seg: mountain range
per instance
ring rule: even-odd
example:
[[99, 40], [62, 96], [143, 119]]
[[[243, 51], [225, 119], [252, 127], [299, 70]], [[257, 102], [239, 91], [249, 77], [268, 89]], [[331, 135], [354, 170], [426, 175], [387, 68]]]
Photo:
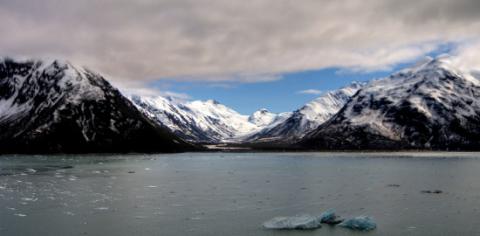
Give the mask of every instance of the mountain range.
[[66, 61], [52, 60], [16, 60], [5, 58], [0, 61], [0, 153], [68, 153], [113, 152], [171, 152], [189, 150], [195, 150], [194, 146], [173, 135], [168, 129], [151, 120], [141, 112], [115, 88], [100, 75], [85, 68], [77, 67]]
[[249, 116], [243, 115], [214, 100], [182, 102], [170, 97], [165, 98], [160, 96], [155, 97], [147, 96], [130, 95], [129, 97], [134, 104], [148, 116], [167, 127], [174, 133], [191, 142], [204, 143], [250, 143], [281, 142], [289, 145], [300, 140], [305, 134], [313, 130], [340, 110], [350, 98], [364, 84], [355, 82], [348, 86], [325, 94], [313, 100], [294, 112], [288, 112], [277, 114], [270, 112], [264, 108], [257, 111]]
[[300, 140], [303, 136], [317, 128], [321, 124], [337, 113], [364, 84], [363, 83], [353, 82], [349, 86], [325, 93], [325, 94], [311, 101], [292, 113], [287, 115], [287, 118], [282, 121], [268, 127], [248, 137], [246, 141], [253, 142], [278, 142], [288, 144], [294, 143]]
[[16, 60], [5, 58], [0, 61], [0, 147], [0, 153], [32, 153], [55, 152], [69, 153], [90, 152], [168, 152], [198, 150], [201, 144], [226, 144], [256, 147], [268, 147], [316, 150], [389, 150], [396, 149], [477, 150], [480, 143], [480, 81], [473, 75], [457, 68], [447, 57], [428, 58], [411, 67], [395, 73], [390, 76], [365, 83], [354, 82], [340, 89], [324, 93], [293, 112], [273, 113], [263, 108], [250, 115], [243, 115], [215, 100], [199, 101], [183, 101], [172, 97], [146, 96], [119, 91], [99, 74], [84, 68], [75, 66], [66, 61], [52, 60]]
[[366, 85], [335, 115], [312, 132], [308, 133], [301, 143], [302, 147], [314, 149], [376, 149], [411, 149], [458, 150], [478, 150], [480, 146], [480, 81], [472, 75], [456, 68], [448, 58], [440, 57], [435, 59], [431, 59], [407, 69], [397, 72], [386, 78], [372, 81]]

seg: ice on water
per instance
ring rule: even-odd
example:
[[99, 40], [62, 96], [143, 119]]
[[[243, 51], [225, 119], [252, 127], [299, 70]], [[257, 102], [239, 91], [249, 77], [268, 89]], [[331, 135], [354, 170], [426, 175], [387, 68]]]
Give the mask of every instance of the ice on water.
[[309, 214], [303, 214], [290, 217], [276, 217], [264, 223], [263, 226], [268, 229], [315, 229], [321, 227], [321, 223], [330, 224], [336, 224], [341, 223], [334, 211], [331, 209], [324, 212], [318, 216], [313, 216]]
[[336, 215], [334, 210], [332, 209], [330, 209], [324, 212], [318, 217], [321, 223], [329, 224], [331, 225], [335, 225], [342, 222], [342, 220]]
[[360, 216], [351, 218], [345, 221], [341, 220], [339, 216], [335, 214], [335, 210], [330, 209], [317, 216], [313, 216], [309, 214], [305, 214], [288, 217], [276, 217], [264, 223], [263, 226], [268, 229], [278, 229], [276, 230], [285, 229], [295, 229], [304, 230], [321, 228], [321, 223], [326, 224], [335, 225], [339, 224], [340, 227], [361, 231], [368, 231], [372, 230], [376, 228], [376, 224], [372, 218], [367, 216]]
[[338, 226], [342, 227], [347, 228], [354, 230], [364, 231], [368, 231], [372, 230], [376, 228], [376, 224], [372, 218], [367, 216], [358, 216], [347, 220], [343, 222]]
[[263, 226], [268, 229], [316, 229], [321, 227], [321, 223], [319, 218], [318, 217], [307, 214], [302, 214], [304, 215], [300, 215], [289, 217], [276, 217], [264, 223]]

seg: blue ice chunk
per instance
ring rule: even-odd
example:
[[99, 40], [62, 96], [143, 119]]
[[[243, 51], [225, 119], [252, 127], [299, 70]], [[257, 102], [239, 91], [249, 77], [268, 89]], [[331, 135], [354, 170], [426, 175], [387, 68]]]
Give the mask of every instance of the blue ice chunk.
[[334, 225], [341, 223], [343, 221], [334, 213], [336, 212], [332, 209], [330, 209], [324, 212], [318, 217], [321, 223], [327, 224]]
[[289, 230], [297, 229], [302, 230], [309, 230], [314, 229], [321, 228], [321, 223], [319, 218], [306, 214], [304, 215], [299, 215], [291, 217], [276, 217], [264, 223], [263, 226], [268, 229], [273, 229], [282, 230], [280, 229]]
[[375, 229], [377, 225], [376, 224], [373, 220], [373, 218], [366, 216], [359, 216], [347, 220], [341, 223], [339, 226], [347, 228], [354, 230], [365, 231], [369, 231]]

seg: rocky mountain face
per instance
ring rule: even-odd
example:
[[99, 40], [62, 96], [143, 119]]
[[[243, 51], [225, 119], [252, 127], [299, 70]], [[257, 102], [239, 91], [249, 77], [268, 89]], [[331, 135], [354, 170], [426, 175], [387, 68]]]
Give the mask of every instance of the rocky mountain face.
[[455, 68], [447, 58], [437, 58], [428, 60], [411, 68], [403, 70], [386, 78], [373, 81], [364, 87], [334, 116], [315, 130], [306, 135], [300, 146], [312, 149], [384, 149], [388, 150], [397, 149], [469, 150], [480, 150], [480, 81], [473, 76]]
[[116, 89], [109, 84], [102, 76], [86, 69], [76, 67], [69, 63], [56, 60], [47, 61], [37, 60], [16, 60], [8, 59], [0, 59], [0, 153], [74, 153], [97, 152], [169, 152], [190, 150], [194, 148], [172, 134], [165, 128], [150, 120]]
[[148, 116], [152, 119], [163, 125], [179, 136], [189, 141], [202, 143], [242, 142], [243, 138], [253, 133], [257, 132], [263, 128], [275, 122], [279, 121], [279, 115], [263, 110], [258, 111], [250, 116], [242, 115], [230, 108], [214, 100], [181, 102], [171, 98], [167, 98], [159, 96], [145, 96], [131, 95], [130, 98], [133, 103]]
[[254, 134], [246, 140], [252, 142], [273, 142], [292, 143], [297, 141], [309, 132], [314, 130], [321, 124], [337, 113], [362, 86], [362, 83], [355, 82], [341, 89], [328, 92], [321, 96], [311, 101], [299, 109], [290, 114], [285, 120], [274, 125], [266, 128]]

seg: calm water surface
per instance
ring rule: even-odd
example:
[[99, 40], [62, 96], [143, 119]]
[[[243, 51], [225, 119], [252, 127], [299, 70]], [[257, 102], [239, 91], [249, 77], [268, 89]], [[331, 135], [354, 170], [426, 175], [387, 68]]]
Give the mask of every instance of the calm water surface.
[[[397, 153], [393, 154], [369, 153], [185, 153], [164, 155], [93, 155], [41, 156], [0, 156], [0, 235], [277, 235], [480, 235], [480, 153]], [[327, 227], [312, 231], [273, 231], [262, 229], [261, 223], [276, 216], [288, 216], [303, 213], [317, 214], [332, 207], [343, 217], [366, 214], [375, 218], [379, 228], [370, 232], [353, 232], [346, 229]], [[424, 194], [421, 190], [437, 190], [443, 190], [442, 194]]]

